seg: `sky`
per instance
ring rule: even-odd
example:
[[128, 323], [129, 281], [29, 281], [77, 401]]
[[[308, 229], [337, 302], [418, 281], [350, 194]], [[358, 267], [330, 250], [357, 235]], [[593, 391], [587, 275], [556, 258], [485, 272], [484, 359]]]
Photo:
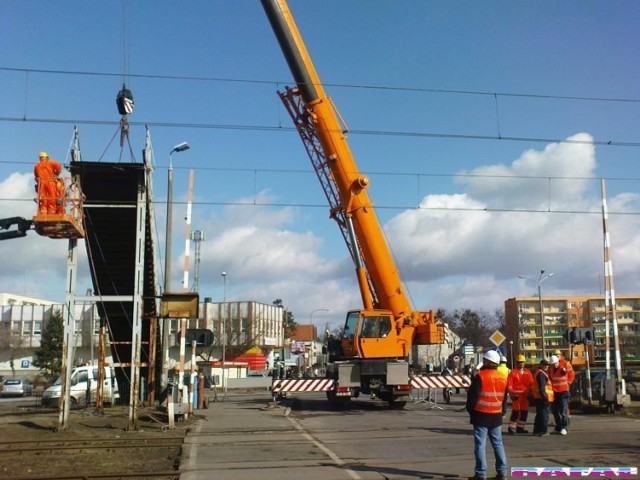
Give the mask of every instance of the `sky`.
[[[349, 144], [361, 171], [371, 178], [370, 195], [415, 309], [471, 309], [492, 312], [511, 297], [535, 295], [541, 270], [555, 274], [541, 284], [543, 295], [602, 294], [604, 278], [601, 179], [605, 179], [616, 294], [640, 294], [640, 172], [638, 167], [640, 108], [638, 23], [640, 3], [631, 1], [452, 2], [413, 0], [291, 0], [289, 4], [322, 82], [349, 129]], [[276, 93], [294, 82], [258, 0], [124, 1], [99, 2], [22, 0], [0, 3], [0, 218], [35, 214], [32, 170], [39, 150], [68, 165], [74, 126], [78, 128], [84, 161], [141, 162], [147, 125], [152, 140], [154, 209], [159, 241], [159, 262], [163, 267], [169, 154], [173, 146], [187, 140], [191, 149], [173, 154], [174, 184], [172, 290], [182, 289], [188, 171], [194, 170], [192, 229], [202, 230], [199, 294], [215, 301], [282, 301], [299, 323], [342, 324], [346, 310], [361, 307], [353, 266], [300, 139]], [[63, 302], [67, 242], [39, 237], [33, 230], [27, 237], [0, 242], [0, 291]], [[120, 148], [115, 97], [124, 82], [134, 95], [135, 109], [130, 118], [130, 144]], [[85, 252], [80, 256], [79, 294], [91, 287]]]

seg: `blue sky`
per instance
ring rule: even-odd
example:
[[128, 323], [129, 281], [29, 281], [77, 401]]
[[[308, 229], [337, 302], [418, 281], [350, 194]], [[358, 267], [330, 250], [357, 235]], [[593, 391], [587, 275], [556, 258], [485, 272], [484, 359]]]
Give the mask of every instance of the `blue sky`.
[[[350, 146], [362, 171], [372, 177], [371, 195], [416, 308], [498, 308], [508, 297], [533, 294], [540, 268], [555, 272], [544, 284], [543, 294], [596, 294], [602, 292], [602, 221], [600, 211], [600, 178], [606, 178], [617, 293], [640, 293], [638, 128], [640, 117], [638, 26], [640, 6], [636, 1], [495, 2], [291, 0], [290, 6], [325, 87], [350, 128]], [[352, 268], [337, 228], [328, 218], [325, 199], [290, 119], [276, 95], [292, 78], [258, 0], [97, 2], [31, 0], [0, 2], [0, 147], [0, 217], [34, 214], [32, 168], [40, 149], [65, 162], [75, 124], [79, 130], [85, 160], [132, 161], [128, 149], [121, 151], [115, 134], [119, 118], [114, 99], [124, 79], [135, 96], [136, 108], [130, 118], [132, 151], [139, 162], [147, 124], [150, 128], [156, 168], [154, 186], [159, 236], [164, 239], [167, 154], [176, 143], [188, 141], [192, 149], [175, 155], [173, 288], [180, 288], [188, 170], [195, 169], [193, 227], [208, 235], [202, 247], [200, 296], [222, 300], [222, 270], [227, 272], [227, 299], [268, 302], [280, 297], [303, 324], [317, 308], [313, 321], [341, 323], [345, 311], [361, 304]], [[0, 291], [62, 300], [66, 242], [40, 238], [33, 232], [26, 238], [1, 242]], [[90, 286], [86, 272], [77, 284], [80, 292]]]

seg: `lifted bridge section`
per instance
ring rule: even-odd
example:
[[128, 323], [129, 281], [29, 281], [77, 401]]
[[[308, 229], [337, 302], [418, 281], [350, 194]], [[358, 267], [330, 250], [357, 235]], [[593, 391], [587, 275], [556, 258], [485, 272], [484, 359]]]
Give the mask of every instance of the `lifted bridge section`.
[[[112, 163], [79, 161], [71, 164], [72, 175], [78, 175], [85, 198], [83, 209], [86, 230], [85, 241], [95, 297], [101, 298], [97, 303], [101, 321], [107, 327], [123, 404], [128, 403], [132, 394], [138, 396], [138, 382], [132, 382], [132, 366], [136, 358], [135, 349], [140, 348], [139, 378], [148, 379], [154, 356], [152, 350], [155, 344], [152, 340], [155, 330], [151, 325], [157, 314], [156, 274], [153, 235], [150, 227], [153, 211], [150, 204], [145, 166], [138, 163]], [[141, 198], [147, 208], [139, 208]], [[142, 258], [136, 258], [136, 252], [141, 252]], [[136, 321], [139, 329], [136, 333]]]

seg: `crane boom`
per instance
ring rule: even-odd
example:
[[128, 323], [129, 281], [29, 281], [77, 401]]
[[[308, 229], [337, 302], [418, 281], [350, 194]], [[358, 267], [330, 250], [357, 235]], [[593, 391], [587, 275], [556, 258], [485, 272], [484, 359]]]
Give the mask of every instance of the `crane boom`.
[[[395, 370], [393, 361], [408, 358], [411, 346], [417, 344], [443, 343], [444, 339], [443, 326], [435, 323], [432, 311], [414, 311], [406, 293], [368, 192], [369, 179], [361, 173], [349, 147], [345, 129], [336, 108], [326, 94], [291, 13], [285, 0], [261, 0], [265, 11], [296, 83], [296, 87], [280, 94], [304, 143], [330, 204], [332, 217], [337, 221], [354, 262], [364, 309], [348, 313], [342, 337], [339, 360], [358, 359], [357, 368], [362, 374], [363, 382], [384, 386], [389, 383], [388, 369]], [[378, 360], [372, 368], [366, 360]], [[390, 394], [390, 401], [395, 397]]]
[[266, 11], [282, 48], [307, 110], [314, 125], [340, 196], [340, 207], [347, 218], [352, 218], [356, 236], [366, 262], [368, 273], [379, 302], [378, 308], [391, 310], [398, 317], [407, 315], [412, 309], [404, 292], [399, 273], [394, 263], [367, 190], [369, 179], [360, 173], [332, 103], [325, 93], [316, 71], [285, 1], [264, 0], [262, 5], [272, 5]]

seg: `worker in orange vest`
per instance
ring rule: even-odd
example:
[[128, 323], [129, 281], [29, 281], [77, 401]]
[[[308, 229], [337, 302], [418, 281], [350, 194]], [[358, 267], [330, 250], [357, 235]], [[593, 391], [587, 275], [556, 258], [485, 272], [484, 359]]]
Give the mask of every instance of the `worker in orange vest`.
[[471, 480], [486, 480], [487, 476], [486, 445], [486, 440], [488, 436], [495, 455], [496, 480], [503, 480], [507, 478], [507, 460], [502, 438], [502, 416], [506, 412], [507, 390], [507, 378], [496, 370], [500, 362], [500, 354], [492, 350], [485, 353], [483, 357], [482, 367], [473, 378], [467, 395], [466, 409], [470, 415], [470, 422], [473, 426], [474, 438], [475, 473]]
[[549, 374], [554, 394], [554, 400], [551, 409], [555, 422], [555, 434], [567, 435], [567, 430], [569, 426], [569, 410], [570, 386], [575, 378], [575, 373], [570, 363], [563, 358], [561, 362], [558, 352], [562, 353], [557, 349], [551, 357], [551, 365], [549, 369]]
[[533, 435], [538, 436], [548, 436], [549, 405], [553, 401], [554, 395], [548, 373], [549, 367], [549, 363], [547, 359], [542, 359], [534, 377], [534, 382], [531, 387], [531, 393], [534, 399], [536, 410], [536, 416], [534, 422], [534, 426]]
[[39, 214], [56, 214], [58, 192], [57, 179], [62, 170], [61, 164], [54, 160], [49, 159], [47, 152], [42, 151], [39, 155], [39, 161], [34, 167], [34, 174], [36, 182], [36, 190], [38, 193]]
[[525, 428], [528, 415], [529, 405], [528, 393], [530, 388], [534, 381], [533, 377], [529, 369], [525, 368], [526, 357], [520, 353], [516, 360], [516, 367], [510, 371], [507, 381], [507, 387], [509, 395], [512, 401], [512, 410], [508, 427], [508, 434], [525, 433], [529, 433]]

